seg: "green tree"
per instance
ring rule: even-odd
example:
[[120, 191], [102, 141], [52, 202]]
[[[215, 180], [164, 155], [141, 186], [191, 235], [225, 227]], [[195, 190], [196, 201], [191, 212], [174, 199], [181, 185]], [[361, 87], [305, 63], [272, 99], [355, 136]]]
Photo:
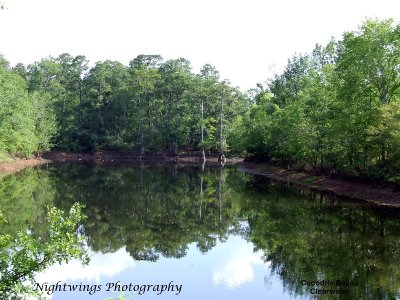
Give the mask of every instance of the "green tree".
[[54, 113], [46, 95], [39, 93], [35, 93], [29, 94], [24, 79], [9, 70], [0, 67], [0, 151], [9, 153], [13, 155], [29, 157], [34, 154], [49, 150], [51, 146], [51, 140], [56, 132], [56, 126]]
[[145, 153], [145, 144], [149, 144], [153, 143], [148, 139], [151, 137], [156, 140], [154, 124], [157, 116], [157, 109], [153, 106], [157, 99], [156, 87], [161, 77], [158, 69], [162, 60], [161, 56], [157, 55], [140, 55], [131, 61], [129, 70], [131, 77], [131, 81], [130, 88], [133, 98], [132, 102], [136, 109], [133, 115], [132, 126], [132, 131], [134, 132], [135, 128], [139, 128], [138, 134], [140, 142], [140, 156], [142, 157]]
[[[48, 239], [45, 244], [41, 238], [34, 237], [31, 233], [21, 232], [14, 241], [8, 234], [0, 234], [0, 293], [2, 298], [7, 299], [20, 299], [24, 295], [34, 295], [39, 296], [33, 289], [34, 275], [55, 263], [59, 263], [66, 262], [73, 258], [77, 258], [86, 264], [89, 260], [85, 250], [82, 245], [83, 238], [77, 234], [78, 227], [83, 219], [83, 216], [81, 212], [82, 206], [78, 204], [74, 204], [66, 217], [62, 211], [55, 208], [50, 208], [48, 212], [48, 219], [49, 233]], [[27, 280], [32, 286], [26, 284]]]
[[[205, 150], [209, 150], [215, 148], [216, 120], [216, 112], [215, 89], [219, 79], [219, 73], [216, 68], [206, 63], [201, 69], [199, 74], [197, 74], [196, 79], [195, 88], [192, 99], [196, 102], [192, 104], [195, 107], [199, 107], [200, 114], [194, 113], [192, 117], [193, 119], [197, 120], [195, 127], [195, 132], [200, 132], [200, 141], [199, 145], [201, 148], [201, 158], [203, 162], [206, 159]], [[198, 140], [198, 133], [197, 136], [196, 140]]]
[[[87, 60], [82, 56], [78, 56], [74, 57], [65, 53], [56, 58], [50, 57], [30, 65], [28, 65], [25, 75], [28, 83], [28, 88], [31, 93], [35, 92], [39, 92], [45, 96], [46, 102], [46, 109], [49, 115], [54, 111], [57, 125], [57, 134], [54, 139], [54, 143], [60, 148], [78, 150], [79, 148], [76, 143], [80, 136], [81, 123], [83, 123], [82, 112], [82, 100], [83, 84], [82, 80], [87, 68]], [[16, 66], [13, 70], [20, 74], [23, 70]]]
[[377, 122], [369, 127], [367, 133], [368, 142], [373, 145], [377, 145], [380, 149], [385, 149], [385, 160], [379, 161], [376, 165], [371, 167], [368, 173], [372, 178], [384, 178], [388, 181], [393, 182], [400, 182], [400, 177], [398, 171], [400, 167], [399, 163], [400, 159], [400, 101], [392, 101], [388, 104], [380, 107], [377, 113]]
[[250, 110], [248, 114], [236, 120], [235, 127], [230, 138], [236, 141], [247, 135], [247, 146], [245, 150], [277, 161], [284, 165], [310, 169], [317, 168], [328, 172], [349, 174], [353, 176], [366, 176], [395, 181], [397, 167], [388, 168], [398, 164], [394, 163], [397, 154], [395, 133], [396, 115], [393, 111], [399, 98], [400, 88], [399, 70], [400, 44], [399, 25], [395, 25], [392, 20], [366, 20], [358, 31], [345, 33], [340, 41], [331, 40], [324, 48], [318, 44], [310, 55], [295, 55], [289, 62], [283, 73], [276, 76], [268, 85], [268, 90], [259, 89], [253, 97], [254, 106]]
[[179, 144], [183, 144], [188, 141], [188, 124], [190, 116], [188, 113], [188, 101], [186, 101], [188, 94], [188, 90], [191, 84], [192, 75], [190, 63], [187, 59], [181, 58], [172, 60], [168, 60], [161, 65], [159, 70], [162, 77], [162, 81], [158, 87], [163, 103], [163, 124], [159, 127], [164, 128], [163, 133], [165, 140], [165, 145], [166, 149], [170, 149], [171, 154], [177, 155]]
[[345, 121], [342, 130], [345, 134], [345, 142], [347, 146], [348, 165], [356, 169], [364, 169], [370, 164], [374, 164], [376, 159], [383, 162], [387, 157], [386, 144], [369, 144], [367, 129], [377, 123], [378, 111], [380, 107], [398, 99], [400, 84], [398, 66], [400, 62], [399, 58], [400, 50], [400, 32], [399, 25], [395, 26], [392, 20], [367, 20], [360, 28], [359, 32], [351, 32], [344, 35], [343, 41], [339, 43], [337, 70], [340, 79], [339, 90], [339, 98], [342, 108], [342, 116]]
[[89, 117], [81, 122], [82, 129], [79, 144], [84, 146], [84, 150], [96, 150], [102, 147], [123, 147], [123, 141], [121, 136], [129, 121], [126, 114], [131, 104], [128, 95], [128, 87], [129, 75], [127, 67], [116, 61], [107, 60], [103, 62], [97, 62], [95, 66], [91, 68], [84, 80], [85, 95], [84, 102], [84, 107], [85, 115]]

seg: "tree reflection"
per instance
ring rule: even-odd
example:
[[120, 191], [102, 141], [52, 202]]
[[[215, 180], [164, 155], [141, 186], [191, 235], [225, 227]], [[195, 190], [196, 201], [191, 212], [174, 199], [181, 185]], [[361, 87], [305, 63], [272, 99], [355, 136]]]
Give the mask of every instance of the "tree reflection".
[[230, 234], [238, 234], [254, 244], [254, 251], [263, 250], [265, 262], [271, 265], [271, 273], [279, 276], [286, 290], [293, 295], [310, 295], [311, 286], [304, 285], [302, 281], [328, 280], [357, 281], [358, 285], [350, 288], [349, 295], [342, 295], [337, 298], [366, 299], [390, 299], [399, 297], [400, 285], [400, 224], [398, 211], [390, 210], [390, 214], [368, 207], [360, 203], [350, 202], [241, 173], [230, 167], [147, 166], [142, 163], [138, 166], [98, 166], [72, 163], [48, 168], [27, 170], [0, 180], [0, 202], [3, 213], [10, 222], [0, 228], [2, 232], [11, 234], [28, 229], [39, 235], [43, 232], [44, 206], [50, 204], [68, 210], [78, 200], [86, 205], [85, 213], [88, 217], [83, 226], [90, 247], [95, 251], [105, 253], [114, 252], [124, 246], [134, 260], [157, 261], [161, 256], [177, 258], [185, 256], [189, 245], [194, 243], [201, 252], [205, 253], [214, 247], [218, 241], [225, 241]]
[[[271, 273], [280, 276], [285, 288], [293, 295], [310, 295], [311, 289], [317, 286], [306, 286], [303, 281], [331, 280], [356, 281], [359, 285], [349, 288], [349, 295], [336, 295], [340, 299], [393, 299], [399, 296], [400, 286], [400, 239], [398, 234], [400, 229], [398, 218], [389, 218], [378, 211], [369, 209], [360, 204], [350, 203], [343, 203], [339, 205], [331, 198], [315, 193], [292, 189], [282, 189], [282, 185], [270, 182], [261, 184], [255, 178], [248, 183], [247, 194], [251, 197], [243, 197], [242, 207], [243, 211], [248, 217], [250, 231], [246, 237], [254, 244], [256, 250], [261, 250], [265, 252], [264, 260], [271, 263]], [[260, 190], [254, 191], [254, 186], [263, 187], [262, 192], [269, 196], [261, 197]], [[333, 296], [313, 295], [319, 298], [328, 298]], [[332, 287], [325, 287], [321, 289], [328, 289]]]
[[50, 170], [46, 168], [39, 169], [37, 168], [30, 168], [14, 174], [8, 175], [0, 180], [0, 209], [8, 223], [0, 223], [0, 233], [6, 233], [15, 238], [18, 232], [22, 232], [31, 231], [35, 234], [43, 236], [46, 231], [41, 224], [46, 217], [46, 206], [53, 204], [55, 193], [55, 189], [53, 179], [49, 176]]
[[[179, 258], [185, 256], [189, 244], [196, 243], [201, 252], [206, 252], [215, 246], [217, 240], [225, 240], [237, 224], [240, 211], [232, 203], [238, 200], [238, 194], [226, 187], [225, 176], [242, 176], [233, 169], [222, 168], [218, 169], [210, 168], [200, 173], [195, 168], [183, 167], [143, 167], [138, 168], [130, 167], [115, 167], [107, 168], [95, 166], [71, 165], [58, 170], [57, 179], [57, 190], [60, 194], [56, 198], [64, 201], [58, 200], [58, 205], [63, 206], [67, 209], [74, 199], [79, 198], [88, 199], [85, 203], [87, 207], [85, 214], [89, 217], [85, 229], [89, 239], [89, 245], [93, 250], [103, 252], [112, 252], [124, 246], [134, 259], [155, 261], [161, 256]], [[60, 196], [67, 193], [70, 202], [66, 203], [66, 198]], [[83, 176], [75, 177], [74, 174], [84, 172]]]

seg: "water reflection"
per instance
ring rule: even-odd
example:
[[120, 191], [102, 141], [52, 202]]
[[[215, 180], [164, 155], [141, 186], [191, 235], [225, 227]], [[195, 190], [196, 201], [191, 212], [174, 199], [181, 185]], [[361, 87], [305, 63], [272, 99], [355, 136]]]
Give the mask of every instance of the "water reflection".
[[251, 244], [248, 243], [244, 244], [237, 248], [232, 249], [231, 245], [228, 243], [224, 246], [225, 257], [222, 258], [214, 268], [212, 274], [212, 278], [215, 285], [223, 285], [231, 289], [239, 288], [242, 284], [254, 281], [254, 269], [258, 266], [264, 266], [262, 259], [262, 252], [253, 252], [253, 248]]
[[[74, 165], [68, 168], [57, 169], [57, 191], [56, 204], [66, 209], [77, 199], [85, 200], [87, 207], [86, 213], [89, 221], [84, 225], [92, 249], [103, 253], [112, 252], [124, 246], [135, 260], [156, 261], [160, 256], [180, 258], [186, 254], [187, 245], [194, 242], [201, 251], [206, 252], [215, 245], [217, 239], [225, 240], [229, 233], [234, 231], [237, 224], [238, 211], [234, 210], [233, 202], [238, 200], [233, 190], [223, 191], [221, 184], [224, 180], [225, 172], [217, 169], [211, 169], [202, 175], [195, 169], [191, 168], [177, 171], [174, 167], [146, 168], [90, 168], [79, 165]], [[233, 170], [225, 171], [235, 176], [239, 175]], [[204, 176], [201, 184], [199, 176]]]
[[[28, 228], [38, 235], [45, 235], [46, 229], [40, 226], [46, 203], [67, 209], [77, 200], [85, 203], [87, 219], [84, 226], [89, 245], [94, 253], [91, 264], [84, 269], [73, 261], [66, 266], [55, 266], [38, 276], [38, 281], [96, 282], [101, 283], [110, 281], [164, 282], [175, 279], [185, 285], [182, 299], [200, 299], [205, 297], [238, 299], [271, 297], [275, 299], [287, 299], [291, 296], [330, 299], [393, 299], [400, 296], [400, 223], [397, 211], [390, 210], [389, 214], [362, 204], [334, 198], [237, 172], [234, 168], [187, 167], [113, 166], [95, 166], [83, 164], [62, 164], [40, 169], [32, 169], [16, 175], [9, 176], [0, 181], [0, 205], [6, 216], [19, 216], [0, 229], [12, 234]], [[348, 292], [332, 296], [326, 294], [328, 290], [345, 290]], [[358, 283], [353, 286], [337, 286], [337, 281]], [[68, 295], [58, 293], [53, 299], [68, 299]], [[322, 281], [335, 283], [331, 285], [319, 285]], [[108, 295], [97, 293], [100, 298]], [[78, 299], [87, 299], [80, 295]]]
[[[318, 292], [315, 290], [348, 290], [346, 294], [334, 295], [338, 298], [353, 299], [393, 299], [399, 296], [400, 285], [399, 268], [400, 264], [399, 223], [398, 218], [385, 217], [381, 212], [370, 209], [360, 204], [341, 202], [315, 193], [283, 189], [281, 185], [271, 184], [267, 185], [258, 185], [258, 191], [254, 192], [249, 188], [248, 193], [252, 194], [241, 208], [247, 212], [250, 230], [247, 237], [254, 245], [257, 250], [265, 251], [265, 261], [271, 263], [271, 272], [279, 276], [288, 292], [294, 295], [304, 295]], [[344, 282], [356, 282], [356, 286], [337, 285], [337, 280]], [[267, 199], [261, 196], [260, 189], [272, 196]], [[319, 285], [322, 280], [333, 282], [330, 286]], [[303, 199], [299, 199], [299, 193], [303, 193]], [[314, 284], [305, 284], [305, 280]]]
[[131, 259], [125, 249], [122, 248], [113, 253], [109, 253], [105, 254], [97, 253], [92, 254], [90, 264], [87, 266], [82, 265], [81, 261], [75, 260], [71, 261], [67, 264], [56, 264], [49, 268], [44, 272], [36, 276], [36, 282], [53, 284], [59, 281], [63, 282], [76, 281], [84, 281], [100, 283], [103, 278], [110, 278], [122, 272], [135, 266], [135, 261]]

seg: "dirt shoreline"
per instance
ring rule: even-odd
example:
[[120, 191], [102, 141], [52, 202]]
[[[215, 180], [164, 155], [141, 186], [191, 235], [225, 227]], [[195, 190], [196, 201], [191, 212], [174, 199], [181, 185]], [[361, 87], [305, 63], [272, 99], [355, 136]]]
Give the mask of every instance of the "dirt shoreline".
[[44, 159], [38, 159], [34, 158], [36, 159], [22, 159], [6, 162], [1, 162], [0, 165], [0, 175], [5, 175], [17, 172], [22, 170], [28, 167], [38, 166], [39, 165], [47, 163], [48, 161]]
[[395, 191], [389, 188], [382, 188], [373, 184], [351, 182], [343, 180], [330, 178], [325, 176], [309, 174], [290, 170], [283, 169], [265, 164], [259, 164], [244, 162], [242, 162], [237, 165], [238, 170], [255, 175], [260, 175], [280, 181], [288, 182], [307, 187], [314, 190], [325, 192], [330, 192], [336, 195], [355, 199], [362, 200], [375, 205], [389, 207], [400, 208], [400, 191]]
[[[316, 175], [283, 169], [265, 164], [260, 164], [245, 162], [239, 158], [228, 158], [226, 163], [232, 165], [236, 165], [238, 170], [256, 175], [260, 175], [280, 181], [289, 182], [310, 188], [317, 191], [330, 192], [336, 195], [365, 201], [376, 205], [389, 207], [400, 208], [400, 191], [395, 191], [389, 188], [383, 188], [373, 184], [353, 182]], [[33, 159], [24, 159], [0, 163], [0, 175], [5, 175], [17, 172], [23, 170], [24, 168], [36, 166], [50, 162], [88, 161], [100, 164], [115, 163], [124, 163], [144, 161], [150, 163], [167, 163], [200, 164], [200, 159], [196, 156], [183, 156], [174, 157], [163, 154], [146, 155], [141, 161], [139, 156], [130, 153], [112, 152], [97, 152], [93, 154], [81, 154], [61, 152], [50, 152], [43, 155], [43, 158]], [[221, 165], [218, 161], [217, 157], [208, 157], [205, 165]]]
[[[81, 154], [66, 152], [59, 152], [55, 151], [43, 154], [43, 158], [50, 161], [59, 162], [88, 161], [100, 164], [105, 163], [117, 162], [126, 163], [135, 162], [164, 163], [201, 163], [199, 156], [185, 154], [176, 156], [171, 156], [165, 153], [157, 153], [147, 154], [142, 157], [134, 153], [118, 151], [100, 151], [90, 154]], [[208, 156], [206, 160], [206, 165], [220, 164], [217, 156]], [[226, 158], [226, 164], [235, 164], [242, 161], [242, 158]]]
[[[32, 167], [48, 163], [59, 163], [79, 161], [93, 162], [100, 165], [104, 164], [135, 163], [142, 162], [152, 164], [193, 164], [200, 164], [200, 158], [196, 156], [185, 156], [185, 155], [174, 157], [163, 154], [157, 154], [147, 155], [141, 158], [138, 156], [131, 153], [115, 152], [98, 152], [91, 154], [81, 154], [65, 152], [50, 152], [42, 154], [42, 158], [20, 159], [4, 162], [0, 162], [0, 176], [18, 172], [28, 167]], [[217, 157], [208, 157], [204, 165], [211, 166], [220, 165]], [[234, 165], [237, 163], [242, 161], [244, 159], [238, 158], [227, 158], [226, 163], [228, 165]]]

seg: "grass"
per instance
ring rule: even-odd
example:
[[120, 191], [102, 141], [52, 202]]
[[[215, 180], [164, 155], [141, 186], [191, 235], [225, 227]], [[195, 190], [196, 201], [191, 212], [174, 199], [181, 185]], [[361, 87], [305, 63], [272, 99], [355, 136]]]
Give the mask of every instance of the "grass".
[[10, 162], [16, 160], [8, 154], [9, 153], [0, 152], [0, 163]]

